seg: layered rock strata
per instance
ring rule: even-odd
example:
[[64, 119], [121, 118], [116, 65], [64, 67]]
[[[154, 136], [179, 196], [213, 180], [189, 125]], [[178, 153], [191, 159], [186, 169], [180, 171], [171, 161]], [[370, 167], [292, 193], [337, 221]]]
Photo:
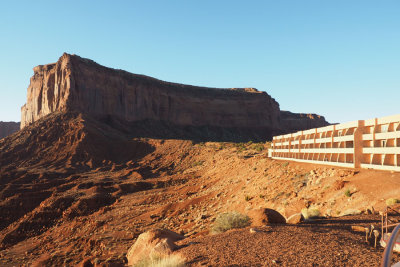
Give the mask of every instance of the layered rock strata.
[[330, 125], [323, 116], [315, 114], [294, 113], [287, 111], [280, 111], [280, 120], [281, 128], [284, 132], [289, 133], [315, 128], [322, 127]]
[[222, 89], [193, 86], [167, 82], [146, 76], [129, 73], [125, 71], [108, 68], [100, 65], [91, 60], [82, 58], [75, 55], [63, 54], [56, 63], [36, 66], [28, 88], [27, 103], [22, 107], [21, 124], [21, 129], [47, 115], [56, 112], [74, 112], [83, 113], [98, 118], [111, 118], [127, 122], [153, 121], [160, 122], [179, 127], [207, 127], [236, 129], [257, 132], [269, 138], [274, 134], [283, 133], [292, 128], [301, 129], [305, 128], [310, 124], [301, 125], [297, 120], [295, 128], [281, 123], [281, 115], [278, 103], [268, 94], [252, 88], [238, 88]]
[[101, 66], [90, 60], [74, 55], [64, 54], [57, 63], [35, 67], [28, 91], [27, 102], [22, 108], [21, 128], [52, 112], [59, 111], [76, 111], [97, 116], [113, 116], [129, 122], [148, 119], [166, 121], [178, 125], [200, 126], [205, 125], [223, 127], [254, 127], [275, 129], [279, 128], [279, 104], [266, 93], [252, 88], [230, 89], [220, 89], [200, 87], [166, 82], [149, 77], [130, 73]]

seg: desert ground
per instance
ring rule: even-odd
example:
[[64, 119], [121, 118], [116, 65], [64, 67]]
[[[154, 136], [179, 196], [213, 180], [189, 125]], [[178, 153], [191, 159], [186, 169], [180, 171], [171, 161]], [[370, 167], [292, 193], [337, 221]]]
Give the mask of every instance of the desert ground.
[[[268, 143], [196, 142], [191, 140], [130, 138], [103, 125], [81, 117], [65, 117], [53, 116], [0, 141], [2, 146], [0, 201], [0, 266], [73, 266], [89, 262], [96, 266], [127, 266], [126, 253], [141, 233], [154, 228], [169, 229], [186, 237], [178, 243], [177, 253], [185, 257], [186, 266], [378, 266], [384, 249], [374, 247], [373, 240], [365, 241], [365, 233], [353, 230], [352, 226], [370, 227], [371, 223], [379, 229], [380, 219], [378, 212], [386, 207], [385, 200], [399, 196], [400, 173], [351, 169], [267, 159]], [[318, 210], [321, 218], [294, 224], [272, 224], [256, 227], [256, 232], [251, 233], [252, 226], [213, 235], [210, 230], [219, 214], [234, 211], [251, 215], [252, 211], [262, 208], [274, 209], [287, 218], [307, 207]], [[31, 144], [28, 148], [19, 146], [27, 140]], [[56, 124], [59, 132], [54, 133], [54, 127], [47, 127]], [[109, 148], [111, 143], [115, 150]]]

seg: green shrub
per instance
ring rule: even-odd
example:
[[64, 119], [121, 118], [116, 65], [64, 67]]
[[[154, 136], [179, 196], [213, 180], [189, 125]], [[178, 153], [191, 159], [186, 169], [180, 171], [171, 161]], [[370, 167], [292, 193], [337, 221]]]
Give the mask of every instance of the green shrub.
[[287, 167], [289, 164], [289, 162], [286, 162], [281, 165], [283, 167]]
[[247, 150], [247, 149], [244, 143], [237, 143], [235, 144], [237, 151], [238, 152], [242, 152], [246, 150]]
[[243, 228], [250, 225], [251, 221], [251, 219], [247, 216], [237, 212], [231, 212], [227, 213], [223, 213], [218, 215], [211, 229], [213, 233], [221, 233], [231, 229], [238, 228]]
[[218, 150], [222, 150], [226, 148], [226, 144], [222, 142], [221, 143], [220, 141]]
[[192, 163], [192, 167], [200, 166], [203, 165], [204, 161], [197, 161]]
[[390, 198], [386, 200], [386, 205], [388, 206], [392, 206], [398, 203], [400, 203], [400, 200], [395, 198]]
[[350, 189], [347, 189], [344, 194], [345, 194], [346, 197], [351, 197], [352, 193], [351, 195]]
[[260, 152], [264, 150], [264, 146], [262, 145], [256, 145], [254, 149], [258, 152]]
[[251, 196], [247, 195], [245, 197], [245, 201], [249, 201], [253, 198]]
[[303, 208], [301, 211], [302, 214], [305, 220], [310, 219], [318, 218], [320, 216], [320, 212], [319, 209], [315, 208], [311, 208], [311, 207], [309, 208]]
[[182, 257], [182, 256], [175, 254], [174, 254], [162, 257], [156, 256], [158, 257], [150, 257], [142, 260], [133, 266], [136, 267], [184, 267], [185, 265], [185, 261]]

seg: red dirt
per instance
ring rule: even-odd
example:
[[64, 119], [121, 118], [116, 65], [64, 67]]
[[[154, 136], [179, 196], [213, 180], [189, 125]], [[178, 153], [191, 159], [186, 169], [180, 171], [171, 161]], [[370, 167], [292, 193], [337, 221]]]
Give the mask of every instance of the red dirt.
[[[261, 232], [250, 233], [249, 228], [238, 230], [232, 230], [222, 234], [181, 241], [179, 244], [183, 247], [177, 251], [185, 256], [188, 266], [379, 266], [383, 252], [383, 248], [375, 248], [365, 241], [365, 234], [352, 231], [350, 225], [361, 225], [368, 226], [372, 223], [378, 223], [378, 216], [355, 216], [316, 221], [312, 223], [305, 223], [298, 225], [273, 225], [262, 228], [258, 228]], [[400, 260], [399, 256], [395, 255], [397, 261]]]
[[[266, 158], [267, 144], [244, 144], [209, 142], [197, 144], [189, 140], [163, 140], [129, 137], [128, 133], [120, 131], [81, 115], [57, 114], [27, 127], [23, 130], [0, 141], [0, 266], [34, 265], [49, 266], [76, 265], [85, 258], [108, 267], [114, 264], [123, 266], [125, 254], [141, 232], [156, 227], [163, 227], [178, 232], [183, 232], [189, 238], [183, 242], [198, 242], [181, 249], [191, 263], [197, 257], [206, 257], [196, 263], [215, 266], [228, 265], [257, 265], [269, 263], [276, 256], [281, 265], [323, 265], [324, 261], [339, 265], [344, 264], [346, 259], [349, 265], [376, 265], [382, 252], [364, 243], [362, 234], [354, 233], [348, 230], [349, 225], [365, 224], [358, 217], [345, 217], [321, 224], [293, 226], [273, 226], [272, 232], [250, 235], [248, 229], [210, 237], [208, 231], [219, 212], [236, 211], [245, 213], [258, 208], [272, 208], [287, 216], [297, 212], [307, 206], [317, 207], [323, 215], [334, 217], [348, 213], [356, 214], [372, 207], [376, 210], [383, 209], [387, 198], [400, 196], [400, 174], [380, 171], [356, 170], [272, 160]], [[293, 235], [299, 238], [291, 245], [278, 245], [281, 240], [293, 239]], [[352, 256], [334, 255], [331, 251], [343, 251], [347, 249]], [[337, 220], [349, 220], [343, 225], [347, 230], [337, 227]], [[351, 197], [345, 195], [345, 190], [350, 190]], [[304, 251], [304, 257], [299, 256], [299, 251]], [[315, 244], [308, 240], [319, 239]], [[375, 216], [373, 224], [378, 227]], [[371, 259], [365, 258], [367, 252]]]

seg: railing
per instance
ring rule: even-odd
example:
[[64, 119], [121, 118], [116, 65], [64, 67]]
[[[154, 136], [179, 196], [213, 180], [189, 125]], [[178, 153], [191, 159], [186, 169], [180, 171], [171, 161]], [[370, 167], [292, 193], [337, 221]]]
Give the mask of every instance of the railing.
[[400, 224], [396, 226], [392, 232], [389, 240], [386, 246], [383, 256], [381, 264], [381, 267], [400, 266], [399, 262], [393, 265], [392, 264], [392, 259], [393, 249], [395, 245], [397, 239], [400, 233]]
[[274, 137], [272, 147], [269, 151], [269, 157], [277, 159], [281, 159], [347, 167], [360, 168], [365, 168], [389, 170], [400, 171], [400, 114], [392, 116], [367, 120], [362, 120], [312, 129], [295, 133], [284, 135]]

